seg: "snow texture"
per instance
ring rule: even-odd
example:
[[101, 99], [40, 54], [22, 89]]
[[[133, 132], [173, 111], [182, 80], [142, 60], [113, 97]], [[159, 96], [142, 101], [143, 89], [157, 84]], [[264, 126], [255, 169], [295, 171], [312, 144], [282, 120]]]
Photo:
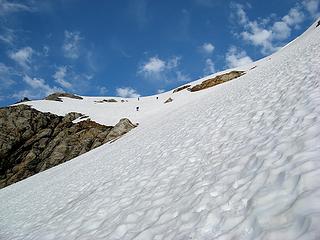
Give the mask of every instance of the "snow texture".
[[[63, 115], [70, 111], [78, 111], [101, 123], [112, 124], [125, 117], [140, 123], [138, 127], [112, 144], [106, 144], [70, 161], [0, 190], [0, 239], [172, 239], [320, 239], [320, 144], [320, 88], [320, 29], [313, 25], [306, 33], [271, 56], [245, 67], [247, 73], [238, 79], [195, 93], [184, 91], [173, 94], [169, 92], [158, 95], [159, 99], [154, 96], [131, 99], [123, 103], [94, 103], [98, 98], [87, 97], [83, 100], [66, 99], [62, 102], [39, 101], [31, 102], [34, 107], [43, 111], [49, 111]], [[170, 95], [174, 102], [162, 104]], [[135, 106], [140, 106], [140, 111], [136, 111]]]

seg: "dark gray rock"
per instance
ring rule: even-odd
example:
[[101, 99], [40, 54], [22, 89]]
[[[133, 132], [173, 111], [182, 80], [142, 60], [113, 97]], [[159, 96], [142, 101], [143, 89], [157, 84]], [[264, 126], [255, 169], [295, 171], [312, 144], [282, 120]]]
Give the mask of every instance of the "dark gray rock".
[[97, 103], [113, 103], [118, 102], [114, 99], [104, 99], [99, 101], [94, 101]]
[[62, 102], [61, 96], [62, 97], [66, 97], [80, 100], [84, 99], [81, 97], [70, 93], [66, 93], [59, 92], [55, 93], [54, 93], [46, 97], [45, 100], [59, 101]]
[[185, 85], [183, 86], [182, 86], [174, 90], [173, 93], [175, 93], [181, 91], [190, 87], [192, 86], [190, 85]]

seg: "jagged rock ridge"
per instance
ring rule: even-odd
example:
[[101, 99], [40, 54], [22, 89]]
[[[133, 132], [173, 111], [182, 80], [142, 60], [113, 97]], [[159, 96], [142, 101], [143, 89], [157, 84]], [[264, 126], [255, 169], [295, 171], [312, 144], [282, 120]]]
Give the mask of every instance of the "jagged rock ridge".
[[43, 113], [25, 105], [20, 105], [0, 109], [0, 188], [2, 188], [40, 172], [76, 157], [103, 144], [116, 139], [129, 131], [136, 126], [127, 119], [121, 119], [119, 123], [114, 126], [105, 126], [89, 120], [74, 123], [71, 121], [83, 115], [79, 113], [70, 113], [63, 117], [48, 113]]

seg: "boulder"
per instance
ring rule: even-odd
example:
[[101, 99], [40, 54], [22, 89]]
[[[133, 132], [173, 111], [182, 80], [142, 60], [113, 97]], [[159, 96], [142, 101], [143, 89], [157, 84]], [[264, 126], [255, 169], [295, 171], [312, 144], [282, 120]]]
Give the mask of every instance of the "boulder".
[[173, 101], [174, 100], [170, 97], [163, 103], [168, 103]]

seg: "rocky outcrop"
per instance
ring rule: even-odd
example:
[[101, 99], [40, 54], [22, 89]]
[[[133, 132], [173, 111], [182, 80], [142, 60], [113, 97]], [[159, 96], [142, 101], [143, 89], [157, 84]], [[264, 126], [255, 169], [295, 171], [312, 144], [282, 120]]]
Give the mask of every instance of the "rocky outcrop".
[[55, 93], [54, 93], [46, 97], [45, 100], [59, 101], [62, 102], [61, 96], [62, 97], [66, 97], [80, 100], [84, 99], [81, 97], [70, 93], [66, 93], [59, 92]]
[[169, 103], [173, 101], [174, 100], [170, 97], [163, 103]]
[[16, 103], [16, 104], [19, 103], [30, 101], [31, 101], [29, 98], [25, 97], [24, 98], [17, 102]]
[[114, 99], [102, 99], [104, 100], [94, 101], [97, 103], [113, 103], [118, 102]]
[[182, 86], [174, 90], [173, 93], [175, 93], [183, 90], [190, 87], [192, 85], [186, 85]]
[[105, 126], [89, 120], [85, 120], [77, 123], [71, 121], [83, 115], [78, 113], [70, 113], [63, 117], [48, 113], [40, 112], [25, 105], [19, 105], [0, 109], [0, 188], [4, 187], [64, 162], [76, 157], [105, 143], [115, 140], [136, 126], [127, 119], [121, 119], [119, 123], [114, 126]]
[[216, 77], [209, 79], [208, 79], [204, 81], [200, 84], [194, 86], [190, 88], [189, 87], [189, 91], [193, 92], [201, 90], [212, 87], [219, 84], [232, 80], [241, 76], [245, 74], [245, 72], [243, 71], [231, 71], [231, 72], [216, 76]]

